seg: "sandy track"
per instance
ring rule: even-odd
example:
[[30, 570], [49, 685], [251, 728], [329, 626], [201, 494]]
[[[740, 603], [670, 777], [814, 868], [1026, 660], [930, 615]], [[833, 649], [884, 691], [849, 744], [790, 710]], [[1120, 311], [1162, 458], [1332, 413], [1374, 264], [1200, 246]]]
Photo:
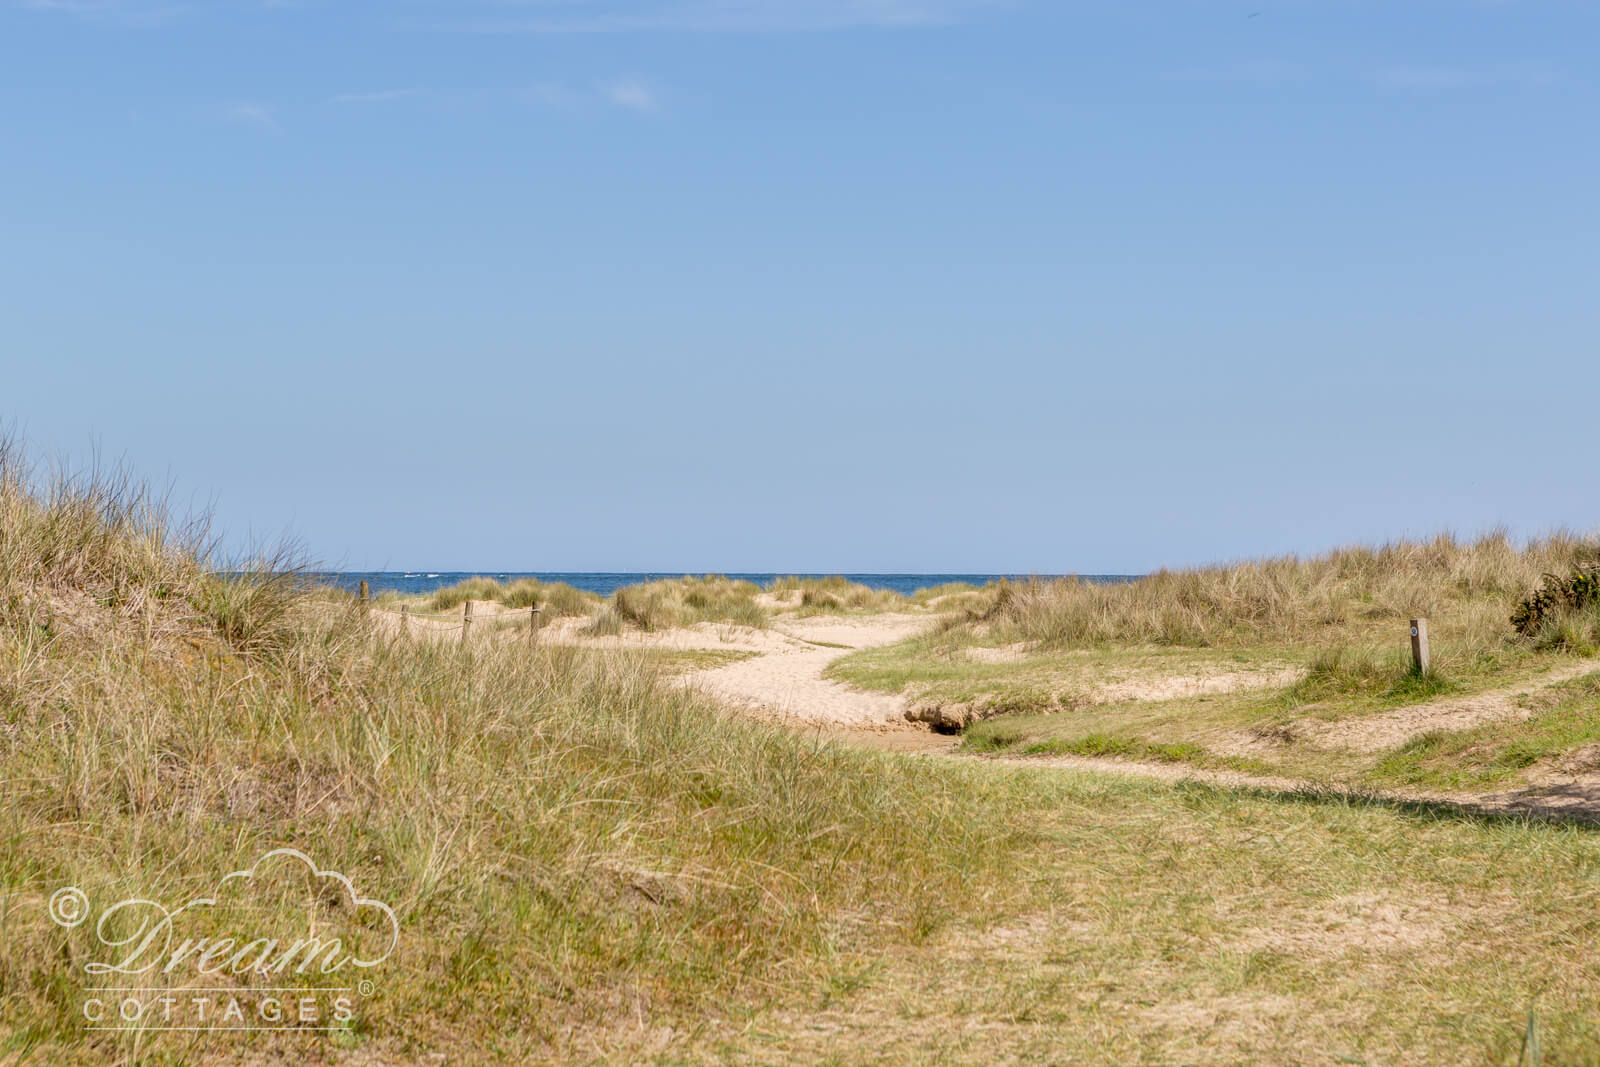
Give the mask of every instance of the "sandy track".
[[[915, 634], [933, 622], [929, 615], [888, 613], [869, 616], [783, 617], [765, 630], [727, 624], [707, 623], [646, 633], [633, 630], [600, 638], [582, 633], [590, 620], [582, 616], [548, 619], [536, 634], [539, 643], [594, 648], [654, 648], [675, 651], [731, 651], [757, 653], [752, 657], [729, 665], [692, 672], [682, 677], [682, 683], [700, 689], [729, 706], [787, 723], [854, 729], [914, 728], [905, 720], [905, 702], [901, 696], [863, 691], [825, 679], [822, 673], [831, 662], [856, 650], [893, 643]], [[460, 614], [414, 612], [403, 618], [399, 612], [375, 609], [371, 617], [389, 634], [404, 631], [417, 640], [462, 641]], [[506, 609], [495, 602], [474, 602], [471, 638], [521, 639], [528, 631], [528, 611]]]
[[1364, 752], [1377, 752], [1397, 747], [1415, 738], [1434, 731], [1458, 731], [1493, 722], [1520, 721], [1531, 717], [1532, 711], [1518, 702], [1517, 698], [1531, 691], [1559, 684], [1600, 668], [1600, 661], [1591, 660], [1554, 670], [1534, 681], [1517, 686], [1463, 697], [1449, 698], [1401, 708], [1383, 714], [1308, 725], [1299, 731], [1299, 740], [1321, 749], [1347, 749]]
[[[1486, 794], [1359, 789], [1291, 778], [1198, 768], [1181, 764], [1130, 761], [1115, 758], [982, 756], [962, 751], [958, 737], [944, 736], [905, 721], [906, 702], [902, 696], [859, 691], [821, 677], [828, 663], [854, 650], [891, 643], [913, 635], [929, 621], [923, 616], [877, 616], [856, 620], [793, 620], [768, 637], [790, 642], [785, 647], [723, 668], [699, 672], [690, 681], [727, 703], [798, 725], [815, 726], [844, 741], [939, 757], [1118, 775], [1174, 783], [1192, 781], [1227, 788], [1303, 794], [1400, 805], [1437, 804], [1484, 814], [1565, 818], [1600, 823], [1600, 770], [1587, 767], [1576, 773], [1548, 773], [1515, 790]], [[1321, 724], [1316, 743], [1323, 746], [1387, 748], [1432, 729], [1462, 729], [1480, 723], [1526, 717], [1531, 713], [1515, 701], [1521, 693], [1567, 681], [1600, 667], [1600, 661], [1588, 661], [1556, 670], [1528, 684], [1471, 697], [1441, 700], [1361, 720]], [[1219, 679], [1219, 689], [1292, 682], [1297, 670]], [[816, 640], [850, 646], [846, 648], [817, 648]], [[1173, 679], [1186, 690], [1197, 685], [1193, 679]]]
[[1008, 765], [1060, 769], [1109, 774], [1170, 783], [1194, 782], [1226, 788], [1297, 794], [1346, 801], [1383, 803], [1403, 807], [1438, 805], [1478, 814], [1526, 816], [1600, 823], [1600, 773], [1589, 772], [1570, 775], [1546, 774], [1522, 788], [1494, 793], [1415, 791], [1358, 788], [1279, 776], [1255, 775], [1225, 770], [1210, 770], [1170, 763], [1151, 763], [1108, 758], [1070, 756], [985, 756], [960, 752], [953, 744], [940, 753], [950, 758], [964, 758]]
[[[940, 735], [907, 720], [904, 696], [858, 690], [822, 677], [829, 663], [856, 650], [890, 644], [909, 637], [931, 624], [928, 615], [885, 614], [861, 617], [784, 618], [765, 631], [710, 623], [651, 634], [633, 632], [601, 639], [578, 634], [586, 619], [552, 619], [539, 640], [595, 646], [741, 650], [758, 653], [750, 659], [685, 675], [683, 681], [730, 706], [791, 725], [818, 729], [844, 742], [944, 758], [979, 760], [1016, 766], [1091, 772], [1172, 783], [1191, 781], [1227, 788], [1297, 793], [1401, 805], [1439, 804], [1470, 812], [1564, 818], [1600, 824], [1600, 745], [1584, 751], [1592, 765], [1542, 768], [1521, 789], [1489, 794], [1354, 789], [1292, 778], [1109, 758], [1069, 756], [983, 756], [962, 751], [958, 737]], [[1444, 699], [1363, 718], [1303, 725], [1297, 741], [1325, 749], [1384, 750], [1434, 730], [1459, 730], [1490, 722], [1522, 720], [1533, 713], [1516, 698], [1600, 669], [1600, 659], [1563, 667], [1521, 685], [1471, 696]], [[1140, 693], [1146, 700], [1291, 682], [1297, 671], [1164, 679], [1158, 693]], [[412, 617], [408, 624], [413, 634], [460, 640], [458, 621]], [[498, 605], [477, 605], [486, 633], [514, 623]], [[398, 628], [397, 613], [379, 624]]]
[[693, 673], [684, 680], [727, 704], [786, 722], [866, 729], [910, 728], [905, 719], [906, 702], [901, 695], [861, 691], [824, 678], [823, 671], [832, 661], [857, 650], [888, 644], [910, 637], [931, 622], [926, 615], [883, 614], [859, 619], [825, 617], [783, 620], [772, 629], [779, 643], [764, 650], [762, 655], [730, 665]]

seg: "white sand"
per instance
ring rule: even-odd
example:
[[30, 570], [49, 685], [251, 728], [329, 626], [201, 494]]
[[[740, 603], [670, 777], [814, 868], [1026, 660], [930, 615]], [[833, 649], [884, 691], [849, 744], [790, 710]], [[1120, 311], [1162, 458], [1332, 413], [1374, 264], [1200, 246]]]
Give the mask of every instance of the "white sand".
[[[826, 617], [782, 620], [772, 628], [787, 644], [757, 657], [687, 676], [686, 682], [731, 705], [788, 722], [866, 728], [910, 727], [905, 718], [905, 701], [901, 695], [866, 692], [821, 677], [829, 662], [856, 650], [892, 643], [910, 636], [929, 624], [928, 616], [882, 614], [859, 619]], [[819, 647], [814, 641], [847, 647]]]

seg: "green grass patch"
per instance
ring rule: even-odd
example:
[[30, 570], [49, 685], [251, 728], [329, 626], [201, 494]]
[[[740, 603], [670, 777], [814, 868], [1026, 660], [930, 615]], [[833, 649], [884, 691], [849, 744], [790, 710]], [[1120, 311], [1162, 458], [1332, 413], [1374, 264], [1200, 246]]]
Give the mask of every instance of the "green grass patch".
[[912, 695], [919, 700], [957, 703], [986, 698], [1023, 707], [1037, 704], [1040, 693], [1051, 703], [1069, 706], [1082, 705], [1097, 686], [1177, 675], [1276, 670], [1285, 666], [1283, 649], [1177, 649], [1152, 647], [1087, 649], [1070, 652], [1005, 648], [984, 644], [968, 644], [947, 632], [916, 636], [899, 643], [855, 652], [830, 664], [825, 676], [863, 689]]
[[1076, 738], [1059, 738], [1027, 744], [1021, 750], [1024, 755], [1075, 755], [1096, 758], [1114, 758], [1179, 763], [1206, 763], [1212, 758], [1201, 746], [1187, 742], [1164, 743], [1148, 741], [1140, 738], [1094, 733]]
[[[118, 483], [68, 482], [39, 493], [0, 444], [0, 1031], [0, 1055], [28, 1063], [349, 1062], [1265, 1062], [1516, 1063], [1536, 1025], [1542, 1063], [1593, 1063], [1600, 1044], [1600, 970], [1591, 951], [1600, 907], [1600, 836], [1583, 827], [1471, 815], [1446, 806], [1162, 785], [1107, 775], [859, 750], [728, 715], [661, 676], [690, 660], [643, 651], [392, 639], [340, 597], [304, 596], [273, 567], [223, 577]], [[326, 1036], [85, 1032], [81, 1010], [96, 925], [58, 926], [46, 906], [54, 888], [79, 885], [96, 906], [131, 895], [188, 901], [270, 847], [302, 849], [396, 909], [402, 944], [354, 1026]], [[1206, 765], [1205, 740], [1161, 731], [1224, 728], [1272, 710], [1259, 696], [1140, 703], [982, 726], [973, 744], [1036, 743], [1039, 723], [1099, 753]], [[1537, 695], [1537, 714], [1494, 760], [1589, 743], [1598, 678]], [[618, 626], [664, 625], [669, 613], [721, 612], [747, 590], [664, 588], [661, 618], [637, 604], [607, 609]], [[1078, 676], [1071, 660], [970, 665], [1020, 673], [1036, 693]], [[1091, 649], [1088, 671], [1141, 670], [1160, 656]], [[307, 918], [302, 899], [268, 903], [259, 916], [295, 924]], [[1500, 572], [1450, 554], [1468, 591]], [[1260, 611], [1267, 586], [1239, 591], [1237, 617]], [[886, 659], [878, 670], [925, 670]]]
[[[1600, 672], [1545, 689], [1529, 703], [1540, 709], [1527, 721], [1489, 724], [1468, 730], [1430, 733], [1412, 740], [1400, 749], [1384, 756], [1370, 772], [1371, 780], [1382, 783], [1454, 789], [1482, 788], [1499, 785], [1536, 763], [1574, 757], [1575, 750], [1600, 743]], [[1581, 755], [1572, 771], [1600, 770], [1600, 752]]]
[[1337, 700], [1342, 711], [1354, 710], [1358, 703], [1368, 710], [1418, 703], [1462, 690], [1465, 686], [1431, 669], [1428, 673], [1419, 673], [1409, 661], [1409, 653], [1398, 649], [1353, 649], [1341, 646], [1320, 653], [1311, 662], [1304, 676], [1283, 692], [1282, 702], [1290, 708]]
[[723, 667], [760, 656], [758, 652], [734, 649], [676, 649], [646, 648], [640, 650], [645, 656], [647, 661], [657, 666], [664, 674], [675, 675]]

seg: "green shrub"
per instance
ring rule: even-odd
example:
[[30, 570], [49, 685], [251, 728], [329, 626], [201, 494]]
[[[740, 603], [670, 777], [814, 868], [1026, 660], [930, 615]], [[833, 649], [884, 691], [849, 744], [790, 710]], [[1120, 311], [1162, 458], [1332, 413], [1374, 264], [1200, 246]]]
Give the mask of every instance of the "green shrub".
[[1540, 588], [1518, 604], [1510, 620], [1517, 632], [1526, 637], [1534, 636], [1543, 631], [1560, 616], [1575, 611], [1581, 611], [1594, 604], [1600, 604], [1600, 566], [1591, 565], [1578, 567], [1567, 577], [1546, 573]]

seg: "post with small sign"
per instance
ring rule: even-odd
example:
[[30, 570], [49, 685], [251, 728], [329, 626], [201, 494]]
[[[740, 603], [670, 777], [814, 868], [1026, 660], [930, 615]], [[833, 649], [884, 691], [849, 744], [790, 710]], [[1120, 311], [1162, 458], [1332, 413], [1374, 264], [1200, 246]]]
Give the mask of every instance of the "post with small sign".
[[1427, 674], [1430, 669], [1430, 655], [1427, 622], [1425, 618], [1411, 619], [1410, 627], [1411, 645], [1415, 670], [1420, 674]]

